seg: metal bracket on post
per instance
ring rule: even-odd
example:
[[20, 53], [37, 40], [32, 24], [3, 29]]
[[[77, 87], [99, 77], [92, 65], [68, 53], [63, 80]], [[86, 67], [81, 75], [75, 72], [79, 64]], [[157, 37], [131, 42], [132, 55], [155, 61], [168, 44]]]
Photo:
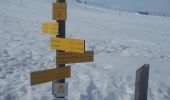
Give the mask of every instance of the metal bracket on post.
[[52, 100], [67, 100], [67, 98], [55, 98]]
[[136, 75], [135, 88], [135, 95], [134, 100], [147, 100], [148, 89], [148, 85], [149, 73], [149, 69], [150, 65], [148, 64], [144, 64], [143, 66], [136, 71]]

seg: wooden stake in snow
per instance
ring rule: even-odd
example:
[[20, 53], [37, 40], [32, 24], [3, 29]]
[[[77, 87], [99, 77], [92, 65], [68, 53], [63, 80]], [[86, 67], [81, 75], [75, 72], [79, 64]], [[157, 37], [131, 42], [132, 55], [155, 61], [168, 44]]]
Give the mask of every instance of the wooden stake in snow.
[[143, 66], [136, 71], [136, 75], [135, 90], [135, 95], [134, 100], [147, 100], [148, 89], [148, 85], [149, 73], [149, 69], [150, 65], [148, 64], [144, 64]]

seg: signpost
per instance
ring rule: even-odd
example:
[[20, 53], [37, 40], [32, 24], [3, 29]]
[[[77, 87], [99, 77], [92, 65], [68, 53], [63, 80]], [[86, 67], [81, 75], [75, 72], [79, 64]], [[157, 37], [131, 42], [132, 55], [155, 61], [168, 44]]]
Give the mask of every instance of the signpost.
[[51, 49], [61, 50], [66, 51], [72, 52], [83, 53], [85, 52], [85, 40], [75, 39], [70, 39], [56, 38], [51, 38]]
[[[63, 38], [67, 37], [65, 36], [66, 30], [66, 26], [65, 28], [66, 24], [65, 21], [67, 18], [67, 11], [66, 7], [68, 6], [65, 6], [65, 11], [61, 12], [63, 11], [57, 11], [58, 8], [56, 8], [54, 2], [53, 5], [53, 20], [57, 20], [55, 21], [58, 22], [59, 26], [59, 32], [58, 36], [55, 37]], [[61, 79], [63, 80], [57, 80], [52, 82], [52, 87], [55, 87], [54, 85], [56, 84], [54, 83], [65, 83], [65, 79]], [[66, 96], [60, 97], [56, 96], [58, 95], [53, 94], [55, 98], [55, 100], [58, 99], [56, 100], [62, 99], [60, 100], [65, 100], [66, 99], [67, 100], [67, 98], [64, 97]], [[59, 3], [62, 3], [63, 5], [67, 5], [66, 2], [66, 0], [56, 0], [58, 4]], [[56, 63], [56, 66], [61, 67], [65, 67], [65, 64], [61, 64], [61, 65]], [[59, 52], [65, 52], [63, 51], [57, 51], [56, 49], [56, 54]], [[58, 12], [58, 16], [57, 14]]]
[[35, 85], [48, 82], [56, 80], [59, 80], [67, 78], [71, 76], [71, 71], [70, 67], [64, 67], [60, 68], [57, 68], [46, 70], [34, 72], [31, 73], [31, 85]]
[[65, 28], [66, 24], [65, 21], [67, 18], [67, 7], [66, 0], [57, 0], [57, 2], [55, 3], [53, 3], [53, 20], [56, 20], [56, 22], [51, 22], [42, 24], [42, 32], [45, 34], [51, 34], [56, 35], [56, 37], [52, 37], [51, 40], [51, 48], [56, 50], [56, 68], [52, 69], [44, 70], [43, 71], [31, 72], [31, 85], [36, 85], [52, 81], [52, 93], [54, 96], [55, 97], [54, 100], [67, 100], [68, 90], [68, 83], [65, 83], [65, 78], [67, 78], [71, 76], [71, 69], [69, 66], [65, 66], [65, 64], [75, 63], [86, 62], [91, 62], [95, 59], [93, 58], [94, 52], [92, 51], [85, 51], [85, 40], [77, 39], [71, 39], [65, 38], [66, 29]]
[[42, 26], [42, 30], [44, 34], [51, 34], [58, 35], [58, 26], [59, 28], [58, 23], [54, 22], [50, 22], [48, 23], [43, 23]]

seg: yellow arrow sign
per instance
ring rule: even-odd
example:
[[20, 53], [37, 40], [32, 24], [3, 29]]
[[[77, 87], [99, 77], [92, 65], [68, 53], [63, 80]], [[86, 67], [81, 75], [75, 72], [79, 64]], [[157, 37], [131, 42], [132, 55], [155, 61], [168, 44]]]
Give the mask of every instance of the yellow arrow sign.
[[53, 20], [66, 20], [67, 18], [67, 4], [65, 3], [53, 3]]
[[70, 77], [71, 75], [71, 68], [67, 66], [68, 67], [62, 67], [46, 70], [34, 72], [31, 73], [31, 85], [35, 85], [48, 82], [56, 80], [59, 80]]
[[42, 26], [42, 30], [44, 34], [51, 34], [58, 35], [58, 27], [59, 27], [57, 22], [51, 22], [47, 23], [43, 23]]
[[56, 58], [57, 56], [56, 60], [57, 64], [66, 64], [73, 63], [88, 62], [92, 62], [94, 58], [94, 56], [93, 58], [94, 52], [92, 51], [85, 51], [85, 53], [79, 53], [65, 52], [57, 52], [57, 54]]
[[84, 53], [85, 51], [85, 40], [77, 39], [72, 39], [58, 38], [55, 37], [51, 38], [51, 48], [56, 50], [67, 51], [71, 52]]

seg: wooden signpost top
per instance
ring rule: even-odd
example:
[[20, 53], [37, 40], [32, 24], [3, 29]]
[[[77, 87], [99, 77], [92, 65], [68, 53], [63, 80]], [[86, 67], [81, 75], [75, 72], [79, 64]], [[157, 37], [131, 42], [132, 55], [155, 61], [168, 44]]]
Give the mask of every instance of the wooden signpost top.
[[53, 3], [53, 20], [66, 20], [67, 18], [67, 4], [65, 3]]

